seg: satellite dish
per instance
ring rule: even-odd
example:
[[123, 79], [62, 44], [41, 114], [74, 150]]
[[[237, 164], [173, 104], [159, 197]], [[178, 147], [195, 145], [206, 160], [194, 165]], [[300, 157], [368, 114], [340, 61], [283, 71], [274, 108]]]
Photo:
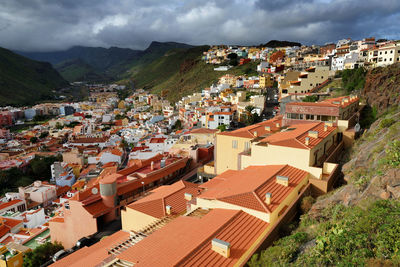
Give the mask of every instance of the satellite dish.
[[358, 132], [359, 132], [361, 128], [359, 123], [358, 122], [355, 126], [355, 131]]
[[98, 192], [98, 190], [95, 186], [94, 189], [93, 187], [91, 191], [93, 195], [96, 195]]

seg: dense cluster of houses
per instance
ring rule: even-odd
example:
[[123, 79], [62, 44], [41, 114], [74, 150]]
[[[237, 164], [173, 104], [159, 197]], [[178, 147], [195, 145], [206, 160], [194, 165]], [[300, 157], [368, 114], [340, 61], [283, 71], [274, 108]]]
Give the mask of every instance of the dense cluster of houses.
[[[0, 200], [0, 262], [21, 266], [23, 254], [46, 242], [61, 242], [65, 249], [76, 248], [77, 241], [103, 231], [115, 220], [122, 220], [122, 229], [89, 247], [85, 247], [56, 262], [54, 266], [75, 266], [244, 265], [254, 252], [273, 241], [280, 227], [290, 221], [301, 198], [310, 194], [318, 196], [332, 189], [339, 175], [338, 156], [345, 147], [351, 146], [358, 133], [357, 124], [361, 107], [357, 95], [325, 99], [317, 102], [302, 102], [302, 98], [313, 93], [327, 83], [337, 69], [378, 66], [399, 61], [399, 43], [378, 41], [370, 37], [361, 41], [342, 40], [325, 46], [270, 48], [215, 46], [205, 53], [203, 58], [209, 64], [221, 64], [227, 60], [230, 53], [236, 53], [244, 65], [250, 60], [260, 60], [257, 70], [258, 76], [235, 75], [228, 73], [221, 75], [218, 82], [173, 104], [159, 96], [138, 89], [125, 99], [119, 99], [116, 92], [120, 86], [93, 86], [88, 101], [69, 103], [49, 103], [23, 108], [3, 107], [0, 114], [0, 170], [5, 171], [14, 168], [25, 169], [35, 157], [58, 156], [59, 160], [50, 165], [51, 177], [50, 181], [38, 181], [6, 193]], [[24, 130], [13, 131], [11, 126], [29, 122], [39, 115], [48, 118], [45, 122]], [[239, 128], [238, 123], [247, 121], [254, 113], [263, 121]], [[265, 118], [267, 104], [277, 105], [281, 107]]]

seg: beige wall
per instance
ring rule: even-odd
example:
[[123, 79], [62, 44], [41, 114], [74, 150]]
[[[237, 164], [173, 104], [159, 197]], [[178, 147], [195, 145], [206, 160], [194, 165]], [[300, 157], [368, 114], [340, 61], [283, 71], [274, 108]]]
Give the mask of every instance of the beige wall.
[[307, 185], [309, 180], [309, 176], [307, 176], [306, 179], [305, 179], [295, 187], [292, 191], [282, 202], [275, 210], [271, 213], [270, 218], [271, 223], [275, 223], [278, 220], [279, 216], [279, 212], [286, 206], [290, 206], [298, 196], [302, 187]]
[[[245, 143], [250, 141], [252, 139], [248, 138], [237, 137], [222, 135], [217, 135], [216, 142], [216, 173], [219, 174], [229, 169], [234, 170], [239, 170], [239, 158], [238, 154], [245, 150]], [[237, 140], [237, 148], [232, 148], [232, 141]]]
[[305, 93], [307, 92], [319, 84], [320, 84], [327, 79], [328, 79], [330, 73], [329, 68], [316, 68], [315, 72], [307, 72], [307, 78], [299, 78], [300, 81], [301, 79], [301, 83], [299, 86], [293, 85], [288, 88], [288, 93]]
[[157, 221], [159, 219], [149, 215], [127, 207], [125, 211], [123, 209], [121, 212], [122, 230], [128, 231], [132, 231], [132, 230], [137, 232], [141, 230], [145, 227]]
[[329, 149], [333, 142], [332, 137], [338, 132], [335, 130], [321, 142], [311, 150], [307, 149], [301, 149], [289, 147], [270, 145], [259, 145], [255, 143], [251, 146], [251, 155], [241, 155], [240, 166], [240, 170], [252, 165], [273, 165], [288, 164], [292, 166], [309, 172], [313, 178], [320, 179], [322, 172], [322, 168], [312, 167], [315, 163], [315, 154], [316, 150], [318, 159], [322, 157], [324, 153], [324, 145], [326, 146], [325, 153]]

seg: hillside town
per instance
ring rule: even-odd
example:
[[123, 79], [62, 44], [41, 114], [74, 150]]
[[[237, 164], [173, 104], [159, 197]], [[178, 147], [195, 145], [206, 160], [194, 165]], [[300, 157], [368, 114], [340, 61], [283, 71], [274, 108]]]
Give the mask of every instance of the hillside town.
[[[45, 103], [21, 107], [0, 107], [0, 180], [2, 192], [0, 204], [0, 266], [22, 266], [25, 254], [48, 242], [61, 244], [64, 249], [56, 253], [48, 266], [61, 266], [244, 266], [254, 254], [269, 246], [277, 239], [280, 229], [291, 222], [298, 211], [299, 202], [306, 196], [321, 196], [334, 189], [341, 175], [340, 156], [363, 133], [359, 121], [365, 104], [356, 90], [348, 95], [338, 95], [334, 84], [338, 72], [351, 69], [370, 69], [400, 62], [400, 42], [370, 38], [359, 40], [343, 39], [331, 44], [306, 46], [276, 47], [213, 46], [200, 57], [207, 63], [216, 65], [215, 72], [222, 72], [217, 81], [173, 103], [162, 96], [140, 88], [131, 90], [118, 84], [88, 84], [89, 98], [81, 101]], [[234, 67], [255, 63], [254, 75], [224, 73]], [[15, 172], [27, 178], [23, 182], [16, 180]], [[130, 92], [126, 97], [121, 91]]]

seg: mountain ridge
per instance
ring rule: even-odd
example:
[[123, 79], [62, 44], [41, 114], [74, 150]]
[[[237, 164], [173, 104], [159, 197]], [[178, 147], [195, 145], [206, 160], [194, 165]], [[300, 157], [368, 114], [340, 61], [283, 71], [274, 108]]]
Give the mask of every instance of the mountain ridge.
[[32, 104], [37, 101], [53, 99], [53, 95], [52, 90], [56, 90], [69, 85], [68, 82], [60, 76], [60, 74], [52, 67], [50, 63], [32, 60], [14, 53], [7, 49], [0, 47], [0, 105], [23, 105]]

